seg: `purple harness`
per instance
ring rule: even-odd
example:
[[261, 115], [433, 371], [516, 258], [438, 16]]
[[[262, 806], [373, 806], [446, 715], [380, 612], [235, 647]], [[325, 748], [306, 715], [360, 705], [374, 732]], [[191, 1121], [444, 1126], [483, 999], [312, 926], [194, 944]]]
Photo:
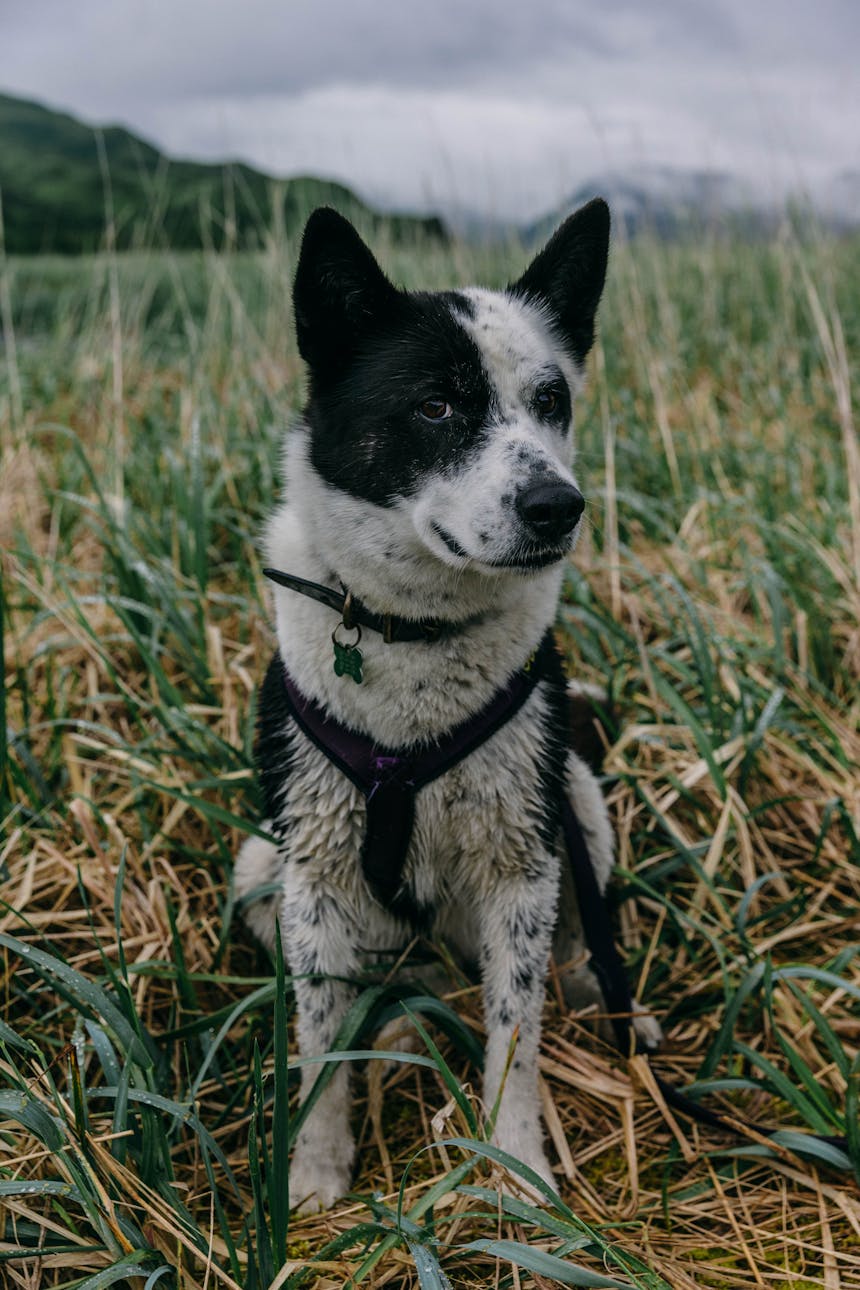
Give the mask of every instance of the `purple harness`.
[[548, 632], [526, 669], [518, 671], [484, 708], [452, 729], [434, 743], [391, 750], [350, 729], [327, 714], [319, 704], [303, 695], [284, 668], [284, 688], [290, 712], [300, 729], [363, 794], [368, 812], [361, 861], [369, 886], [381, 903], [396, 913], [413, 919], [417, 912], [402, 885], [403, 871], [414, 823], [416, 793], [451, 768], [488, 739], [520, 710], [543, 676], [556, 647]]

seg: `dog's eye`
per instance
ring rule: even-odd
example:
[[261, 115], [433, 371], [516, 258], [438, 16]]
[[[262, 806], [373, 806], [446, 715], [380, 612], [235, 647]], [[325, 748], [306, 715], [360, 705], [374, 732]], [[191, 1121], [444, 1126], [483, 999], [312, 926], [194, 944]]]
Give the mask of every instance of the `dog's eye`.
[[453, 410], [451, 406], [447, 401], [440, 399], [428, 399], [419, 404], [418, 409], [420, 415], [428, 421], [435, 422], [446, 420], [452, 416]]
[[551, 388], [545, 388], [537, 391], [534, 397], [534, 406], [540, 415], [546, 417], [553, 415], [559, 409], [560, 399], [558, 392]]

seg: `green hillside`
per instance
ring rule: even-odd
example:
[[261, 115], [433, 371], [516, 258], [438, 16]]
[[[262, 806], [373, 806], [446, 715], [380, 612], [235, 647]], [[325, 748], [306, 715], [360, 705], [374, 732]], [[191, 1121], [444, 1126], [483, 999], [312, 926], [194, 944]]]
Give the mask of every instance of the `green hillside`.
[[[192, 250], [211, 243], [220, 248], [231, 241], [240, 247], [259, 245], [266, 230], [278, 224], [281, 212], [272, 211], [274, 202], [282, 209], [285, 228], [290, 232], [319, 204], [332, 204], [366, 228], [384, 221], [395, 238], [411, 238], [417, 234], [444, 239], [444, 229], [439, 219], [378, 215], [343, 185], [306, 176], [278, 181], [242, 163], [205, 164], [167, 159], [159, 150], [122, 127], [101, 130], [113, 199], [117, 246], [122, 250], [145, 244]], [[91, 252], [103, 244], [106, 224], [105, 189], [95, 130], [70, 116], [21, 99], [0, 95], [0, 176], [6, 249], [11, 254]]]

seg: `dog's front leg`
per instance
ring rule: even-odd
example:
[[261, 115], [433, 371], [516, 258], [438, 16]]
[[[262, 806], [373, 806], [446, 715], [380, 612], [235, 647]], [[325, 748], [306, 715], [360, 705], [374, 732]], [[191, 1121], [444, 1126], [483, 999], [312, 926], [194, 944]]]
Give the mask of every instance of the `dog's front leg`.
[[[288, 869], [281, 915], [286, 957], [293, 975], [297, 1012], [297, 1037], [301, 1058], [316, 1056], [330, 1050], [355, 992], [343, 978], [354, 976], [358, 965], [358, 920], [342, 889], [312, 878], [300, 863]], [[306, 1213], [329, 1208], [350, 1189], [355, 1147], [350, 1121], [350, 1089], [349, 1064], [341, 1062], [299, 1131], [290, 1170], [290, 1203]], [[323, 1067], [315, 1063], [301, 1069], [301, 1102], [307, 1097]]]
[[[482, 934], [481, 957], [487, 1037], [484, 1095], [488, 1113], [494, 1106], [504, 1083], [493, 1137], [498, 1146], [527, 1165], [552, 1184], [552, 1175], [544, 1151], [540, 1115], [537, 1060], [545, 982], [557, 898], [558, 866], [556, 858], [548, 856], [539, 875], [498, 876], [490, 893], [482, 893]], [[510, 1067], [505, 1078], [510, 1047], [516, 1032], [518, 1038]]]

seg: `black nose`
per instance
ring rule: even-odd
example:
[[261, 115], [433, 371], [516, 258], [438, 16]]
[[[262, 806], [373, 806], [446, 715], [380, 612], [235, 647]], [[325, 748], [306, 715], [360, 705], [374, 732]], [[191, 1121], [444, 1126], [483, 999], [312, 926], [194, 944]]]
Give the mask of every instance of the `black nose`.
[[523, 490], [517, 495], [515, 505], [519, 515], [537, 537], [547, 542], [557, 542], [569, 535], [578, 523], [585, 506], [585, 501], [581, 493], [573, 486], [555, 479], [550, 482], [538, 482]]

